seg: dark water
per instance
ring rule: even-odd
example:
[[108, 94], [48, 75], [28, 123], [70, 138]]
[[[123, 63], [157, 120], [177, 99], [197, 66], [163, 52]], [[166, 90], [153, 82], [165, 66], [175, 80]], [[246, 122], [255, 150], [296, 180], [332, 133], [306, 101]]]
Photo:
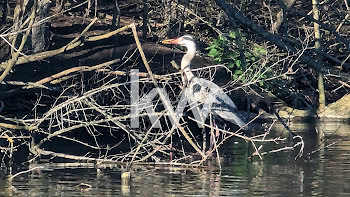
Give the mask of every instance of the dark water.
[[[133, 168], [130, 183], [122, 186], [121, 179], [121, 167], [112, 165], [101, 165], [97, 167], [92, 164], [34, 164], [24, 167], [14, 167], [14, 173], [36, 167], [41, 167], [36, 170], [17, 176], [11, 181], [7, 180], [6, 169], [0, 169], [0, 196], [118, 196], [122, 195], [129, 196], [258, 196], [350, 196], [350, 136], [345, 137], [333, 136], [327, 140], [328, 147], [322, 147], [316, 152], [302, 159], [294, 161], [295, 152], [282, 152], [265, 156], [263, 160], [256, 158], [251, 162], [246, 158], [249, 153], [247, 146], [243, 143], [227, 145], [223, 154], [231, 158], [223, 161], [221, 170], [216, 166], [198, 169], [146, 166], [137, 166]], [[304, 155], [316, 148], [316, 141], [304, 136], [306, 148]]]

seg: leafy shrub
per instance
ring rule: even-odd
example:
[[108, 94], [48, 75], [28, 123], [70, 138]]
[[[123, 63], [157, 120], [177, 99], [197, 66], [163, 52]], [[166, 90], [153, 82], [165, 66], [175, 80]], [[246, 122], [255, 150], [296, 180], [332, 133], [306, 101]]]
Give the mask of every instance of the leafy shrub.
[[[223, 35], [219, 35], [218, 38], [214, 39], [210, 45], [206, 48], [208, 51], [208, 56], [214, 59], [218, 63], [222, 64], [226, 64], [228, 68], [232, 70], [234, 74], [232, 78], [236, 79], [240, 78], [241, 82], [247, 82], [251, 80], [259, 79], [259, 85], [262, 86], [264, 85], [262, 79], [264, 79], [271, 75], [269, 71], [265, 72], [258, 64], [261, 56], [267, 53], [265, 49], [261, 46], [257, 44], [244, 45], [245, 50], [244, 54], [246, 61], [246, 66], [242, 65], [242, 61], [240, 59], [240, 55], [239, 48], [235, 42], [236, 36], [235, 32], [232, 31], [228, 33], [227, 38]], [[247, 41], [244, 35], [241, 35], [241, 42], [245, 43]], [[260, 73], [256, 72], [262, 72]]]

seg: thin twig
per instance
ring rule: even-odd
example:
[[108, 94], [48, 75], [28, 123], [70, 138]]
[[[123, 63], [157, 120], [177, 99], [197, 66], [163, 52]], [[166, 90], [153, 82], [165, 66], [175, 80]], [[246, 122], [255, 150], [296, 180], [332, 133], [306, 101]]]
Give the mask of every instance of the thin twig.
[[45, 167], [43, 166], [38, 166], [24, 171], [19, 172], [12, 176], [8, 178], [9, 181], [14, 180], [12, 179], [19, 175], [27, 173], [37, 169], [42, 169]]

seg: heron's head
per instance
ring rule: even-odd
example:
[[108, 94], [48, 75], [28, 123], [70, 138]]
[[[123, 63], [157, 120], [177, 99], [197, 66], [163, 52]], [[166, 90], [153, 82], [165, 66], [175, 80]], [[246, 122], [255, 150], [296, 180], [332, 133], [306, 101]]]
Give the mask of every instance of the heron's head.
[[163, 40], [162, 43], [165, 44], [176, 44], [187, 47], [188, 49], [193, 48], [195, 49], [196, 48], [195, 41], [192, 37], [193, 36], [187, 35], [186, 35], [179, 37], [179, 38]]

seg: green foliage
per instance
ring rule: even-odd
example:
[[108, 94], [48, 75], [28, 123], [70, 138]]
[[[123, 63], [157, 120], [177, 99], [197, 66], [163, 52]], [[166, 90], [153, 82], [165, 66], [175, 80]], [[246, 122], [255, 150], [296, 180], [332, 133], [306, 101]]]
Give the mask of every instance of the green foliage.
[[[230, 31], [227, 36], [219, 35], [218, 38], [214, 39], [210, 45], [206, 48], [208, 51], [208, 56], [214, 59], [218, 63], [222, 64], [226, 64], [229, 69], [233, 70], [234, 76], [233, 74], [234, 79], [239, 79], [243, 82], [247, 82], [258, 78], [260, 79], [264, 79], [268, 78], [268, 75], [271, 75], [269, 71], [265, 72], [258, 64], [261, 56], [266, 54], [267, 52], [265, 48], [257, 44], [243, 44], [245, 60], [245, 67], [240, 58], [240, 54], [239, 49], [234, 40], [238, 37], [234, 31]], [[247, 38], [243, 35], [240, 35], [241, 39], [241, 42], [246, 42]], [[264, 85], [263, 81], [259, 81], [259, 85], [262, 86]], [[256, 73], [260, 71], [262, 73]], [[244, 69], [247, 68], [247, 70]]]

